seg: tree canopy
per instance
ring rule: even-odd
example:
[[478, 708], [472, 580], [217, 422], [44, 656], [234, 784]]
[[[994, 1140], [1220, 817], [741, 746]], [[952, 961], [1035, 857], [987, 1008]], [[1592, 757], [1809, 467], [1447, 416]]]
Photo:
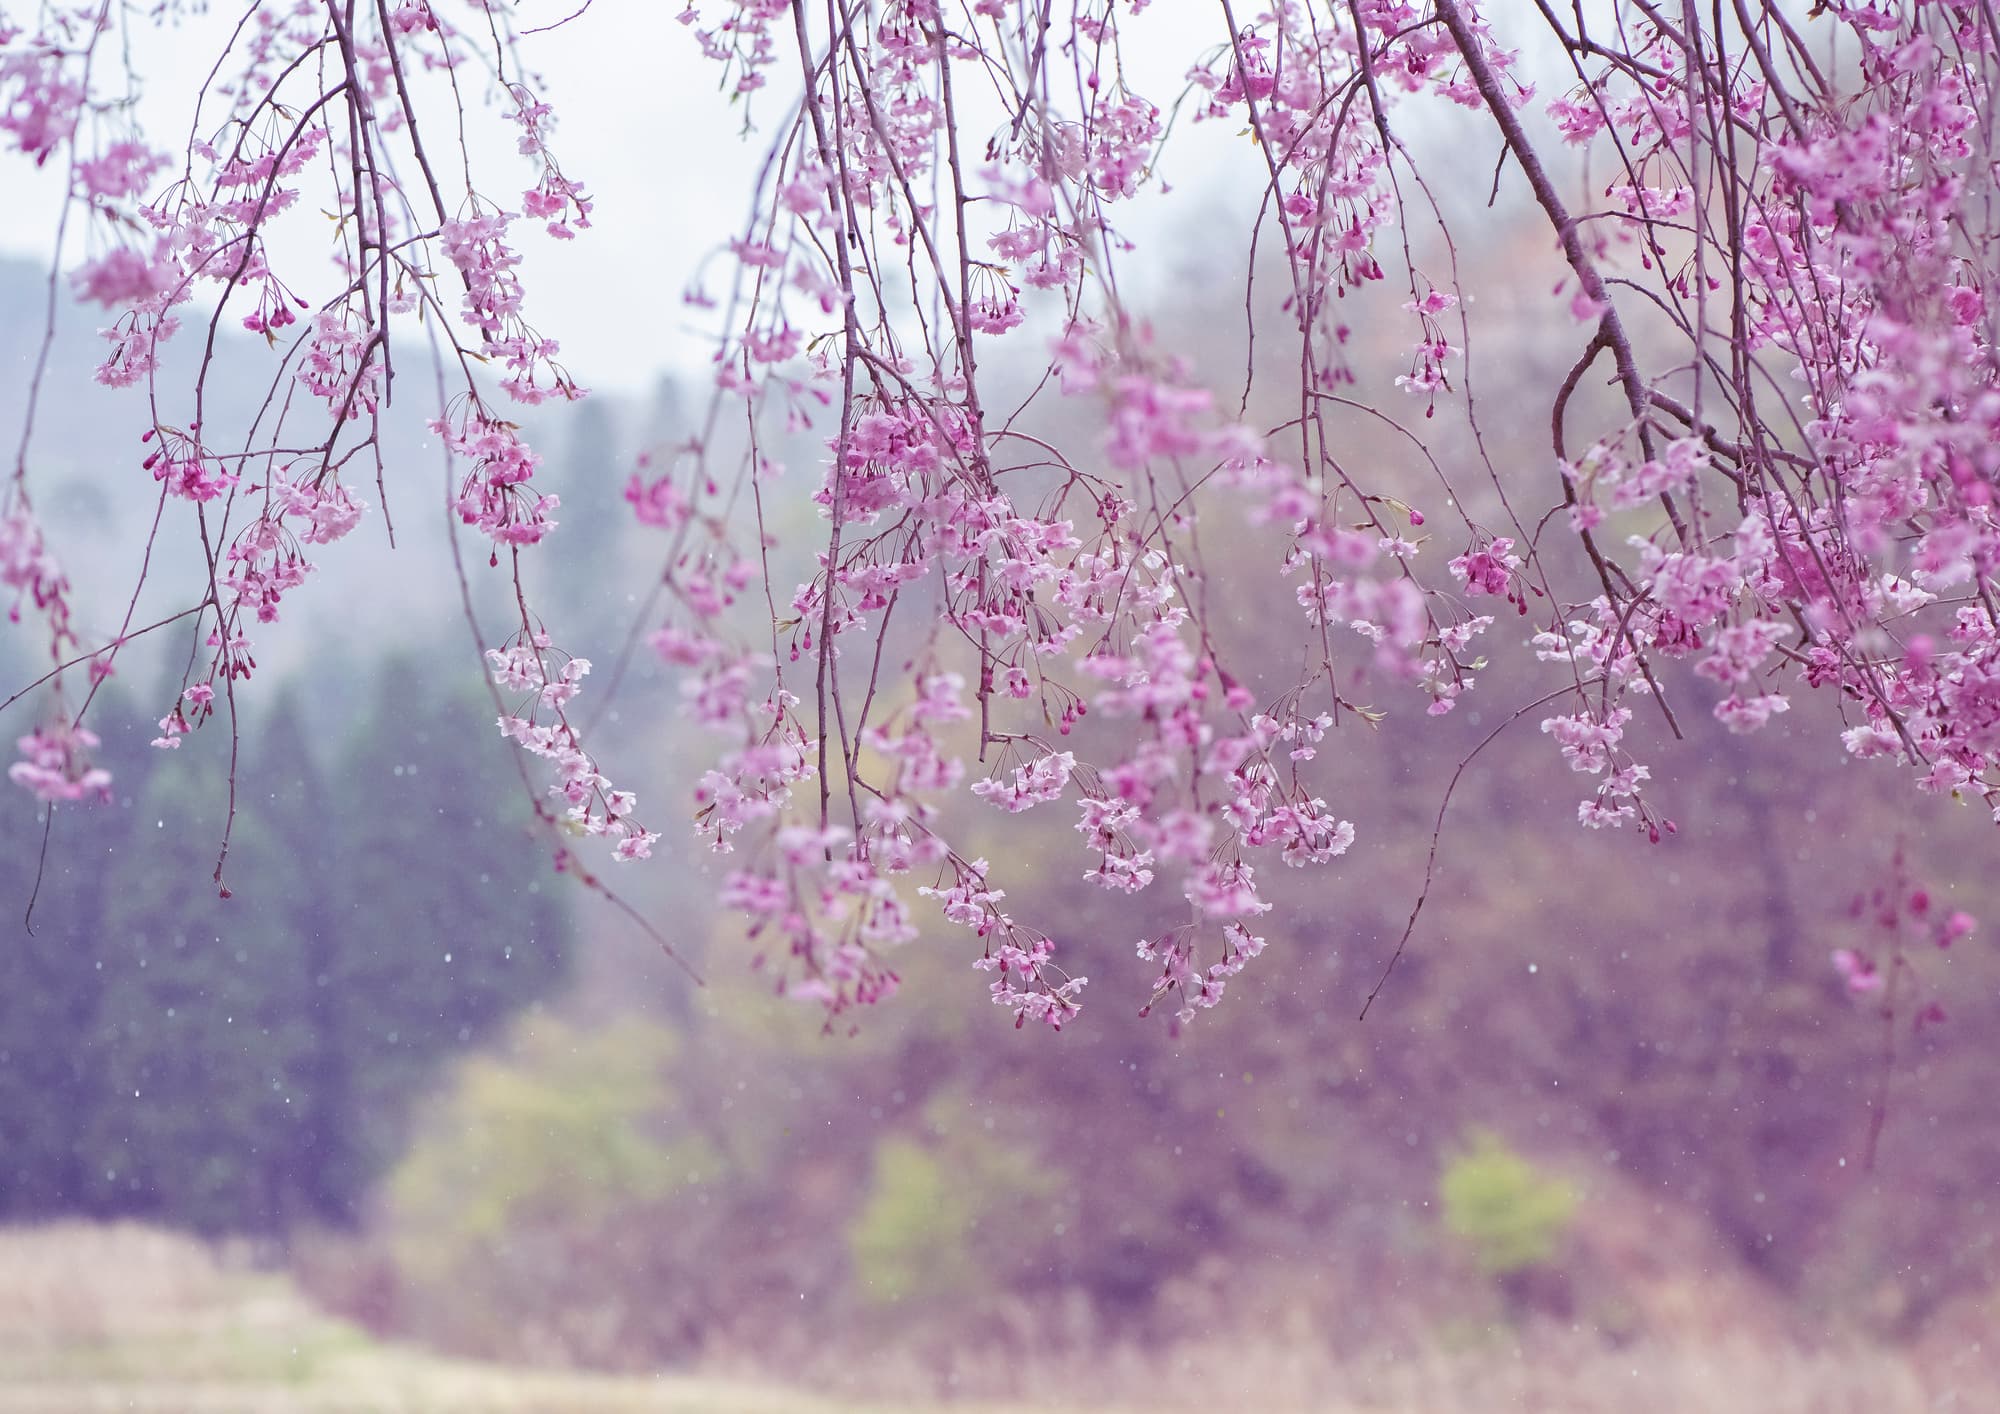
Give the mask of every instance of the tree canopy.
[[[719, 888], [787, 992], [837, 1016], [896, 990], [895, 948], [938, 923], [958, 928], [1014, 1024], [1070, 1022], [1092, 969], [1139, 954], [1138, 1000], [1186, 1025], [1259, 954], [1275, 869], [1330, 865], [1369, 826], [1328, 795], [1328, 760], [1365, 749], [1384, 713], [1481, 711], [1483, 729], [1538, 728], [1580, 777], [1579, 822], [1661, 840], [1679, 828], [1648, 763], [1699, 712], [1753, 734], [1812, 693], [1831, 703], [1832, 750], [1901, 764], [1923, 792], [2000, 803], [2000, 616], [1996, 616], [1993, 84], [2000, 41], [1992, 6], [1869, 0], [1483, 5], [1466, 0], [1285, 0], [1261, 8], [1019, 0], [706, 0], [681, 16], [764, 158], [714, 309], [714, 389], [688, 440], [633, 470], [623, 495], [661, 550], [636, 633], [680, 678], [662, 721], [714, 730], [720, 744], [693, 801], [697, 842], [728, 857]], [[188, 537], [202, 565], [170, 618], [198, 642], [154, 743], [171, 751], [261, 690], [257, 641], [409, 468], [382, 431], [391, 403], [421, 403], [452, 464], [452, 511], [484, 550], [464, 572], [512, 579], [506, 627], [481, 632], [501, 733], [534, 759], [536, 809], [577, 878], [654, 852], [663, 832], [593, 742], [589, 694], [615, 691], [532, 600], [521, 567], [560, 541], [561, 508], [511, 407], [582, 398], [520, 274], [523, 241], [591, 241], [588, 171], [561, 154], [556, 105], [608, 98], [545, 92], [532, 69], [538, 29], [618, 23], [605, 4], [542, 20], [492, 0], [250, 5], [209, 72], [142, 77], [201, 85], [191, 140], [141, 129], [128, 56], [191, 5], [65, 0], [0, 28], [0, 134], [20, 158], [65, 172], [65, 232], [49, 283], [105, 308], [104, 384], [131, 388], [134, 495], [158, 499], [156, 538]], [[34, 504], [49, 320], [0, 517], [0, 574], [48, 650], [14, 780], [50, 806], [105, 795], [96, 690], [144, 623], [89, 637]], [[1171, 297], [1138, 293], [1160, 252], [1136, 212], [1169, 195], [1172, 154], [1211, 139], [1254, 178], [1209, 224], [1202, 279], [1242, 283], [1240, 337], [1169, 335]], [[998, 835], [973, 812], [1074, 811], [1076, 869], [1096, 888], [1185, 898], [1184, 922], [1093, 951], [968, 841]], [[1912, 885], [1887, 902], [1889, 951], [1835, 957], [1848, 987], [1888, 993], [1913, 946], [1948, 946], [1972, 925]], [[1542, 238], [1512, 274], [1475, 256], [1487, 191], [1436, 176], [1441, 146], [1497, 157], [1491, 183], [1533, 206]], [[1493, 305], [1512, 300], [1569, 346], [1526, 396], [1483, 402]], [[354, 866], [430, 908], [395, 832], [479, 831], [480, 811], [414, 816], [374, 798], [377, 832]], [[235, 804], [250, 778], [232, 750], [212, 881], [260, 866]], [[295, 257], [279, 235], [332, 217], [331, 264]], [[1546, 427], [1532, 455], [1496, 453], [1500, 425]], [[222, 411], [222, 368], [259, 389], [242, 415]], [[505, 159], [463, 136], [490, 125], [512, 133]]]

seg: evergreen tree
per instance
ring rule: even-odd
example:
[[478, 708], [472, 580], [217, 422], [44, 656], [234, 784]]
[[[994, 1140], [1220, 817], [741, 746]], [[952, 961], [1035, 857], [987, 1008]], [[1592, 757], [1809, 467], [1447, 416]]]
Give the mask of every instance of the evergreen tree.
[[550, 988], [562, 973], [570, 938], [550, 873], [505, 778], [490, 769], [502, 746], [479, 730], [488, 714], [478, 697], [406, 699], [407, 668], [391, 664], [332, 781], [321, 771], [298, 695], [282, 692], [240, 771], [228, 871], [233, 897], [222, 900], [210, 878], [227, 811], [226, 772], [198, 755], [227, 744], [196, 739], [174, 754], [143, 747], [151, 733], [108, 701], [99, 706], [118, 794], [113, 803], [60, 810], [32, 935], [20, 922], [40, 854], [40, 826], [25, 810], [8, 815], [0, 878], [7, 956], [0, 992], [0, 1218], [78, 1211], [145, 1216], [213, 1232], [284, 1233], [302, 1220], [350, 1221], [369, 1185], [402, 1146], [410, 1107], [447, 1057]]
[[346, 1053], [331, 995], [343, 933], [333, 908], [339, 862], [351, 824], [335, 814], [330, 788], [316, 760], [297, 690], [288, 686], [278, 697], [245, 785], [239, 828], [243, 833], [243, 877], [269, 927], [295, 940], [300, 973], [295, 980], [301, 1038], [289, 1075], [286, 1133], [269, 1150], [273, 1183], [284, 1199], [286, 1218], [341, 1219], [351, 1210], [352, 1195], [339, 1188], [339, 1176], [354, 1170], [350, 1093], [353, 1058]]
[[495, 1024], [548, 991], [564, 971], [570, 936], [546, 860], [525, 824], [527, 812], [495, 765], [503, 746], [489, 728], [490, 706], [472, 693], [454, 696], [412, 687], [429, 676], [393, 662], [382, 672], [374, 711], [353, 736], [331, 797], [347, 841], [332, 875], [328, 918], [333, 940], [314, 979], [338, 1063], [343, 1142], [325, 1190], [351, 1204], [401, 1145], [411, 1102], [447, 1055], [486, 1035]]
[[661, 376], [657, 383], [647, 419], [644, 442], [656, 455], [683, 443], [689, 435], [688, 421], [680, 382], [672, 375]]
[[610, 412], [596, 400], [587, 400], [572, 414], [572, 433], [562, 459], [559, 484], [562, 502], [559, 514], [563, 564], [591, 571], [556, 575], [549, 586], [552, 612], [576, 642], [608, 642], [624, 627], [625, 595], [608, 590], [624, 530], [632, 522], [620, 492], [627, 469], [621, 463], [616, 425]]
[[97, 759], [113, 771], [114, 799], [59, 808], [43, 852], [45, 812], [18, 803], [0, 814], [0, 1217], [16, 1219], [78, 1209], [87, 1191], [78, 1120], [100, 1090], [97, 1053], [88, 1042], [95, 1021], [102, 977], [99, 931], [107, 873], [128, 851], [136, 802], [154, 765], [130, 705], [115, 689], [106, 689], [92, 709], [92, 720], [105, 741]]
[[100, 1088], [87, 1119], [92, 1180], [103, 1207], [169, 1219], [205, 1231], [278, 1232], [296, 1207], [285, 1186], [312, 1035], [306, 1021], [305, 951], [289, 905], [299, 866], [270, 840], [249, 801], [240, 807], [229, 865], [241, 896], [222, 900], [210, 878], [226, 808], [215, 772], [176, 756], [158, 767], [140, 800], [138, 815], [155, 833], [112, 871], [101, 923], [102, 991], [92, 1041], [99, 1048]]

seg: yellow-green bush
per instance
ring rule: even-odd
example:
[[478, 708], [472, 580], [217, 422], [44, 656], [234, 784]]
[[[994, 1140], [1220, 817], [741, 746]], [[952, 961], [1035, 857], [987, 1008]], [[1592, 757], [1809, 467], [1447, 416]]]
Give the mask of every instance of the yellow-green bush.
[[1447, 1161], [1440, 1176], [1439, 1191], [1446, 1229], [1465, 1244], [1482, 1270], [1495, 1276], [1507, 1277], [1547, 1263], [1557, 1254], [1578, 1202], [1573, 1187], [1561, 1177], [1543, 1171], [1491, 1131], [1474, 1133], [1468, 1146]]
[[970, 1284], [975, 1275], [968, 1240], [978, 1211], [973, 1196], [950, 1177], [938, 1157], [913, 1140], [891, 1137], [877, 1145], [869, 1197], [850, 1227], [849, 1243], [856, 1276], [870, 1299], [887, 1305], [913, 1297], [942, 1296]]
[[396, 1227], [426, 1233], [447, 1260], [462, 1246], [494, 1241], [517, 1229], [558, 1215], [573, 1223], [607, 1215], [613, 1209], [664, 1199], [685, 1184], [701, 1181], [715, 1165], [707, 1146], [685, 1140], [670, 1144], [655, 1127], [668, 1101], [664, 1069], [674, 1050], [671, 1035], [634, 1019], [587, 1034], [542, 1018], [521, 1027], [508, 1056], [479, 1055], [462, 1063], [450, 1092], [388, 1182], [388, 1204]]
[[[611, 1364], [692, 1348], [705, 1320], [697, 1289], [676, 1279], [676, 1262], [688, 1236], [670, 1220], [716, 1190], [726, 1164], [712, 1144], [676, 1121], [677, 1098], [667, 1069], [678, 1047], [671, 1032], [635, 1019], [587, 1031], [536, 1017], [517, 1028], [504, 1054], [467, 1057], [386, 1186], [376, 1236], [395, 1273], [399, 1323], [409, 1331], [471, 1354], [515, 1352], [541, 1362]], [[640, 1295], [663, 1291], [686, 1292], [685, 1301]]]
[[1018, 1229], [1022, 1206], [1047, 1196], [1055, 1181], [1028, 1156], [987, 1136], [954, 1130], [934, 1121], [952, 1108], [942, 1096], [926, 1108], [933, 1121], [929, 1143], [892, 1134], [875, 1145], [869, 1193], [847, 1228], [848, 1248], [854, 1275], [866, 1300], [879, 1305], [967, 1297], [996, 1283], [982, 1275], [1011, 1227]]

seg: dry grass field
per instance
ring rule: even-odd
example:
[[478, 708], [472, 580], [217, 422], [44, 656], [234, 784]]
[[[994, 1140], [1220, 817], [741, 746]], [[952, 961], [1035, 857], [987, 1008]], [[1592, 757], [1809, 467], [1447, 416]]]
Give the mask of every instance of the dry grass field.
[[533, 1414], [859, 1414], [864, 1406], [829, 1401], [767, 1385], [681, 1376], [646, 1379], [518, 1370], [456, 1362], [385, 1344], [310, 1307], [283, 1274], [252, 1271], [184, 1236], [133, 1225], [66, 1224], [0, 1231], [0, 1410], [7, 1414], [66, 1414], [105, 1410], [190, 1414], [368, 1414], [398, 1412]]
[[[2000, 1392], [1978, 1333], [1929, 1355], [1866, 1349], [1812, 1355], [1741, 1337], [1682, 1347], [1643, 1343], [1618, 1350], [1545, 1332], [1528, 1343], [1486, 1340], [1424, 1356], [1336, 1366], [1300, 1342], [1223, 1341], [1168, 1353], [1112, 1350], [1088, 1369], [1046, 1367], [1013, 1351], [1021, 1397], [1013, 1404], [866, 1401], [786, 1388], [774, 1380], [678, 1374], [647, 1378], [523, 1370], [453, 1361], [382, 1342], [313, 1308], [284, 1274], [264, 1271], [185, 1237], [134, 1225], [0, 1229], [0, 1414], [63, 1414], [99, 1410], [205, 1414], [331, 1414], [335, 1411], [527, 1414], [861, 1414], [872, 1412], [987, 1414], [1178, 1407], [1327, 1414], [1481, 1414], [1492, 1410], [1544, 1414], [1910, 1414], [2000, 1409]], [[902, 1383], [863, 1354], [855, 1362], [877, 1386]], [[1138, 1389], [1143, 1401], [1113, 1398]]]

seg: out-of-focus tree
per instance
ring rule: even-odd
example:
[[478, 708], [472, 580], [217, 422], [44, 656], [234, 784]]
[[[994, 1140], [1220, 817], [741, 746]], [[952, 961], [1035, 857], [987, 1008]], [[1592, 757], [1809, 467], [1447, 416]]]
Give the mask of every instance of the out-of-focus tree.
[[624, 474], [617, 422], [601, 401], [586, 401], [577, 410], [561, 455], [561, 476], [552, 479], [561, 496], [560, 520], [564, 536], [572, 541], [578, 563], [600, 566], [605, 574], [551, 574], [546, 592], [553, 610], [561, 622], [576, 625], [578, 641], [612, 646], [631, 619], [623, 575], [609, 573], [620, 564], [619, 549], [632, 522], [620, 496]]
[[224, 913], [200, 864], [216, 819], [227, 807], [214, 776], [180, 757], [158, 766], [138, 806], [138, 818], [154, 826], [155, 838], [126, 856], [131, 868], [111, 872], [101, 923], [102, 991], [92, 1028], [82, 1039], [98, 1071], [95, 1103], [72, 1119], [89, 1133], [89, 1178], [102, 1208], [174, 1220], [205, 1231], [278, 1232], [295, 1211], [293, 1156], [311, 1099], [302, 1073], [312, 1044], [304, 941], [277, 892], [293, 879], [272, 839], [248, 824], [237, 848], [261, 852], [270, 894]]
[[102, 1055], [91, 1045], [106, 987], [105, 913], [116, 892], [107, 882], [126, 875], [126, 865], [145, 845], [137, 824], [157, 754], [142, 747], [129, 697], [115, 687], [106, 689], [101, 719], [108, 731], [103, 759], [114, 774], [114, 799], [90, 811], [64, 811], [54, 822], [9, 821], [0, 835], [0, 887], [15, 903], [0, 915], [0, 938], [10, 980], [0, 988], [0, 1213], [17, 1218], [87, 1210], [93, 1186], [84, 1122], [102, 1094]]
[[495, 768], [495, 746], [464, 725], [478, 710], [455, 694], [430, 685], [413, 660], [396, 659], [381, 669], [374, 702], [349, 734], [330, 796], [332, 818], [342, 822], [339, 849], [326, 860], [326, 926], [339, 941], [328, 950], [314, 993], [341, 1059], [341, 1130], [354, 1146], [335, 1189], [350, 1206], [401, 1147], [411, 1104], [442, 1059], [484, 1037], [511, 1013], [548, 992], [564, 974], [572, 941], [557, 891], [562, 881], [527, 866], [538, 846], [520, 824], [516, 800]]
[[[506, 785], [475, 764], [492, 746], [458, 732], [445, 711], [374, 718], [328, 764], [297, 692], [280, 694], [239, 777], [237, 855], [255, 874], [232, 899], [219, 900], [196, 865], [229, 801], [222, 780], [182, 753], [116, 751], [118, 798], [105, 808], [59, 811], [56, 830], [90, 829], [72, 849], [56, 836], [31, 932], [18, 917], [7, 925], [8, 953], [25, 984], [0, 992], [1, 1215], [91, 1212], [146, 1215], [208, 1231], [287, 1235], [302, 1224], [352, 1221], [374, 1180], [400, 1151], [412, 1107], [445, 1062], [560, 980], [570, 949], [569, 923], [555, 887], [529, 886], [520, 899], [436, 863], [464, 860], [489, 879], [514, 877], [531, 840], [496, 823], [518, 808]], [[25, 908], [41, 864], [38, 838], [5, 852]], [[363, 792], [395, 813], [389, 824], [352, 802]], [[424, 762], [431, 774], [401, 768], [404, 757]]]
[[[1388, 712], [1446, 716], [1475, 701], [1536, 724], [1580, 782], [1577, 821], [1661, 840], [1703, 823], [1648, 790], [1660, 748], [1699, 715], [1746, 736], [1785, 716], [1822, 722], [1829, 750], [1902, 765], [1925, 793], [2000, 804], [2000, 624], [1994, 623], [2000, 367], [1993, 345], [1995, 11], [1906, 1], [1500, 7], [1453, 0], [1217, 7], [1196, 27], [1143, 6], [889, 0], [856, 10], [722, 0], [681, 17], [752, 128], [775, 123], [723, 293], [689, 293], [720, 315], [712, 400], [672, 464], [647, 467], [628, 499], [664, 550], [641, 635], [682, 678], [670, 717], [722, 735], [695, 802], [698, 837], [728, 860], [723, 896], [757, 923], [792, 995], [837, 1017], [897, 990], [896, 948], [931, 924], [966, 930], [1015, 1017], [1060, 1028], [1078, 1013], [1088, 976], [950, 808], [969, 793], [1010, 821], [1039, 806], [1078, 811], [1080, 862], [1095, 886], [1188, 911], [1149, 940], [1151, 1014], [1186, 1026], [1261, 952], [1275, 874], [1342, 858], [1357, 836], [1329, 764]], [[584, 246], [596, 207], [532, 75], [537, 31], [500, 23], [487, 3], [258, 12], [197, 94], [193, 140], [151, 146], [97, 0], [68, 0], [1, 32], [7, 147], [66, 173], [64, 221], [87, 231], [72, 287], [112, 313], [102, 382], [134, 387], [135, 457], [163, 497], [159, 531], [201, 551], [181, 606], [199, 651], [170, 719], [200, 728], [220, 687], [250, 693], [259, 636], [363, 515], [364, 465], [391, 481], [384, 417], [416, 384], [451, 468], [449, 503], [504, 589], [503, 627], [481, 630], [505, 736], [535, 759], [537, 817], [625, 861], [650, 856], [661, 834], [583, 737], [590, 667], [530, 602], [521, 569], [559, 524], [526, 431], [507, 410], [584, 396], [528, 302], [518, 222]], [[32, 502], [32, 405], [0, 510], [6, 582], [33, 609], [52, 669], [43, 715], [9, 774], [46, 803], [86, 798], [103, 783], [65, 674], [112, 663], [136, 633], [86, 645], [73, 621], [71, 586]], [[1218, 192], [1194, 278], [1149, 301], [1134, 264], [1165, 265], [1137, 212], [1169, 195], [1168, 158], [1205, 141], [1251, 178]], [[1484, 147], [1540, 234], [1529, 274], [1474, 267], [1488, 212], [1463, 154]], [[1161, 341], [1148, 305], [1241, 281], [1242, 373], [1203, 338]], [[1560, 342], [1489, 401], [1486, 349], [1510, 356], [1483, 291]], [[476, 163], [468, 89], [411, 78], [477, 64], [519, 168]], [[184, 324], [238, 325], [265, 343], [218, 352], [218, 331], [186, 374], [161, 358]], [[583, 603], [617, 570], [585, 513], [567, 582]], [[1285, 625], [1254, 644], [1214, 606], [1246, 583]], [[299, 260], [280, 233], [334, 212], [331, 267]], [[239, 358], [264, 375], [248, 421], [222, 406]], [[438, 379], [396, 378], [419, 328], [436, 344]], [[1406, 469], [1384, 474], [1357, 454], [1364, 431], [1394, 440]], [[1242, 519], [1267, 529], [1252, 555], [1212, 553]], [[671, 328], [618, 270], [636, 328]], [[1534, 444], [1500, 456], [1488, 433], [1532, 425]], [[53, 326], [26, 378], [31, 405], [49, 367]], [[1845, 976], [1888, 978], [1887, 960], [1857, 955]]]

